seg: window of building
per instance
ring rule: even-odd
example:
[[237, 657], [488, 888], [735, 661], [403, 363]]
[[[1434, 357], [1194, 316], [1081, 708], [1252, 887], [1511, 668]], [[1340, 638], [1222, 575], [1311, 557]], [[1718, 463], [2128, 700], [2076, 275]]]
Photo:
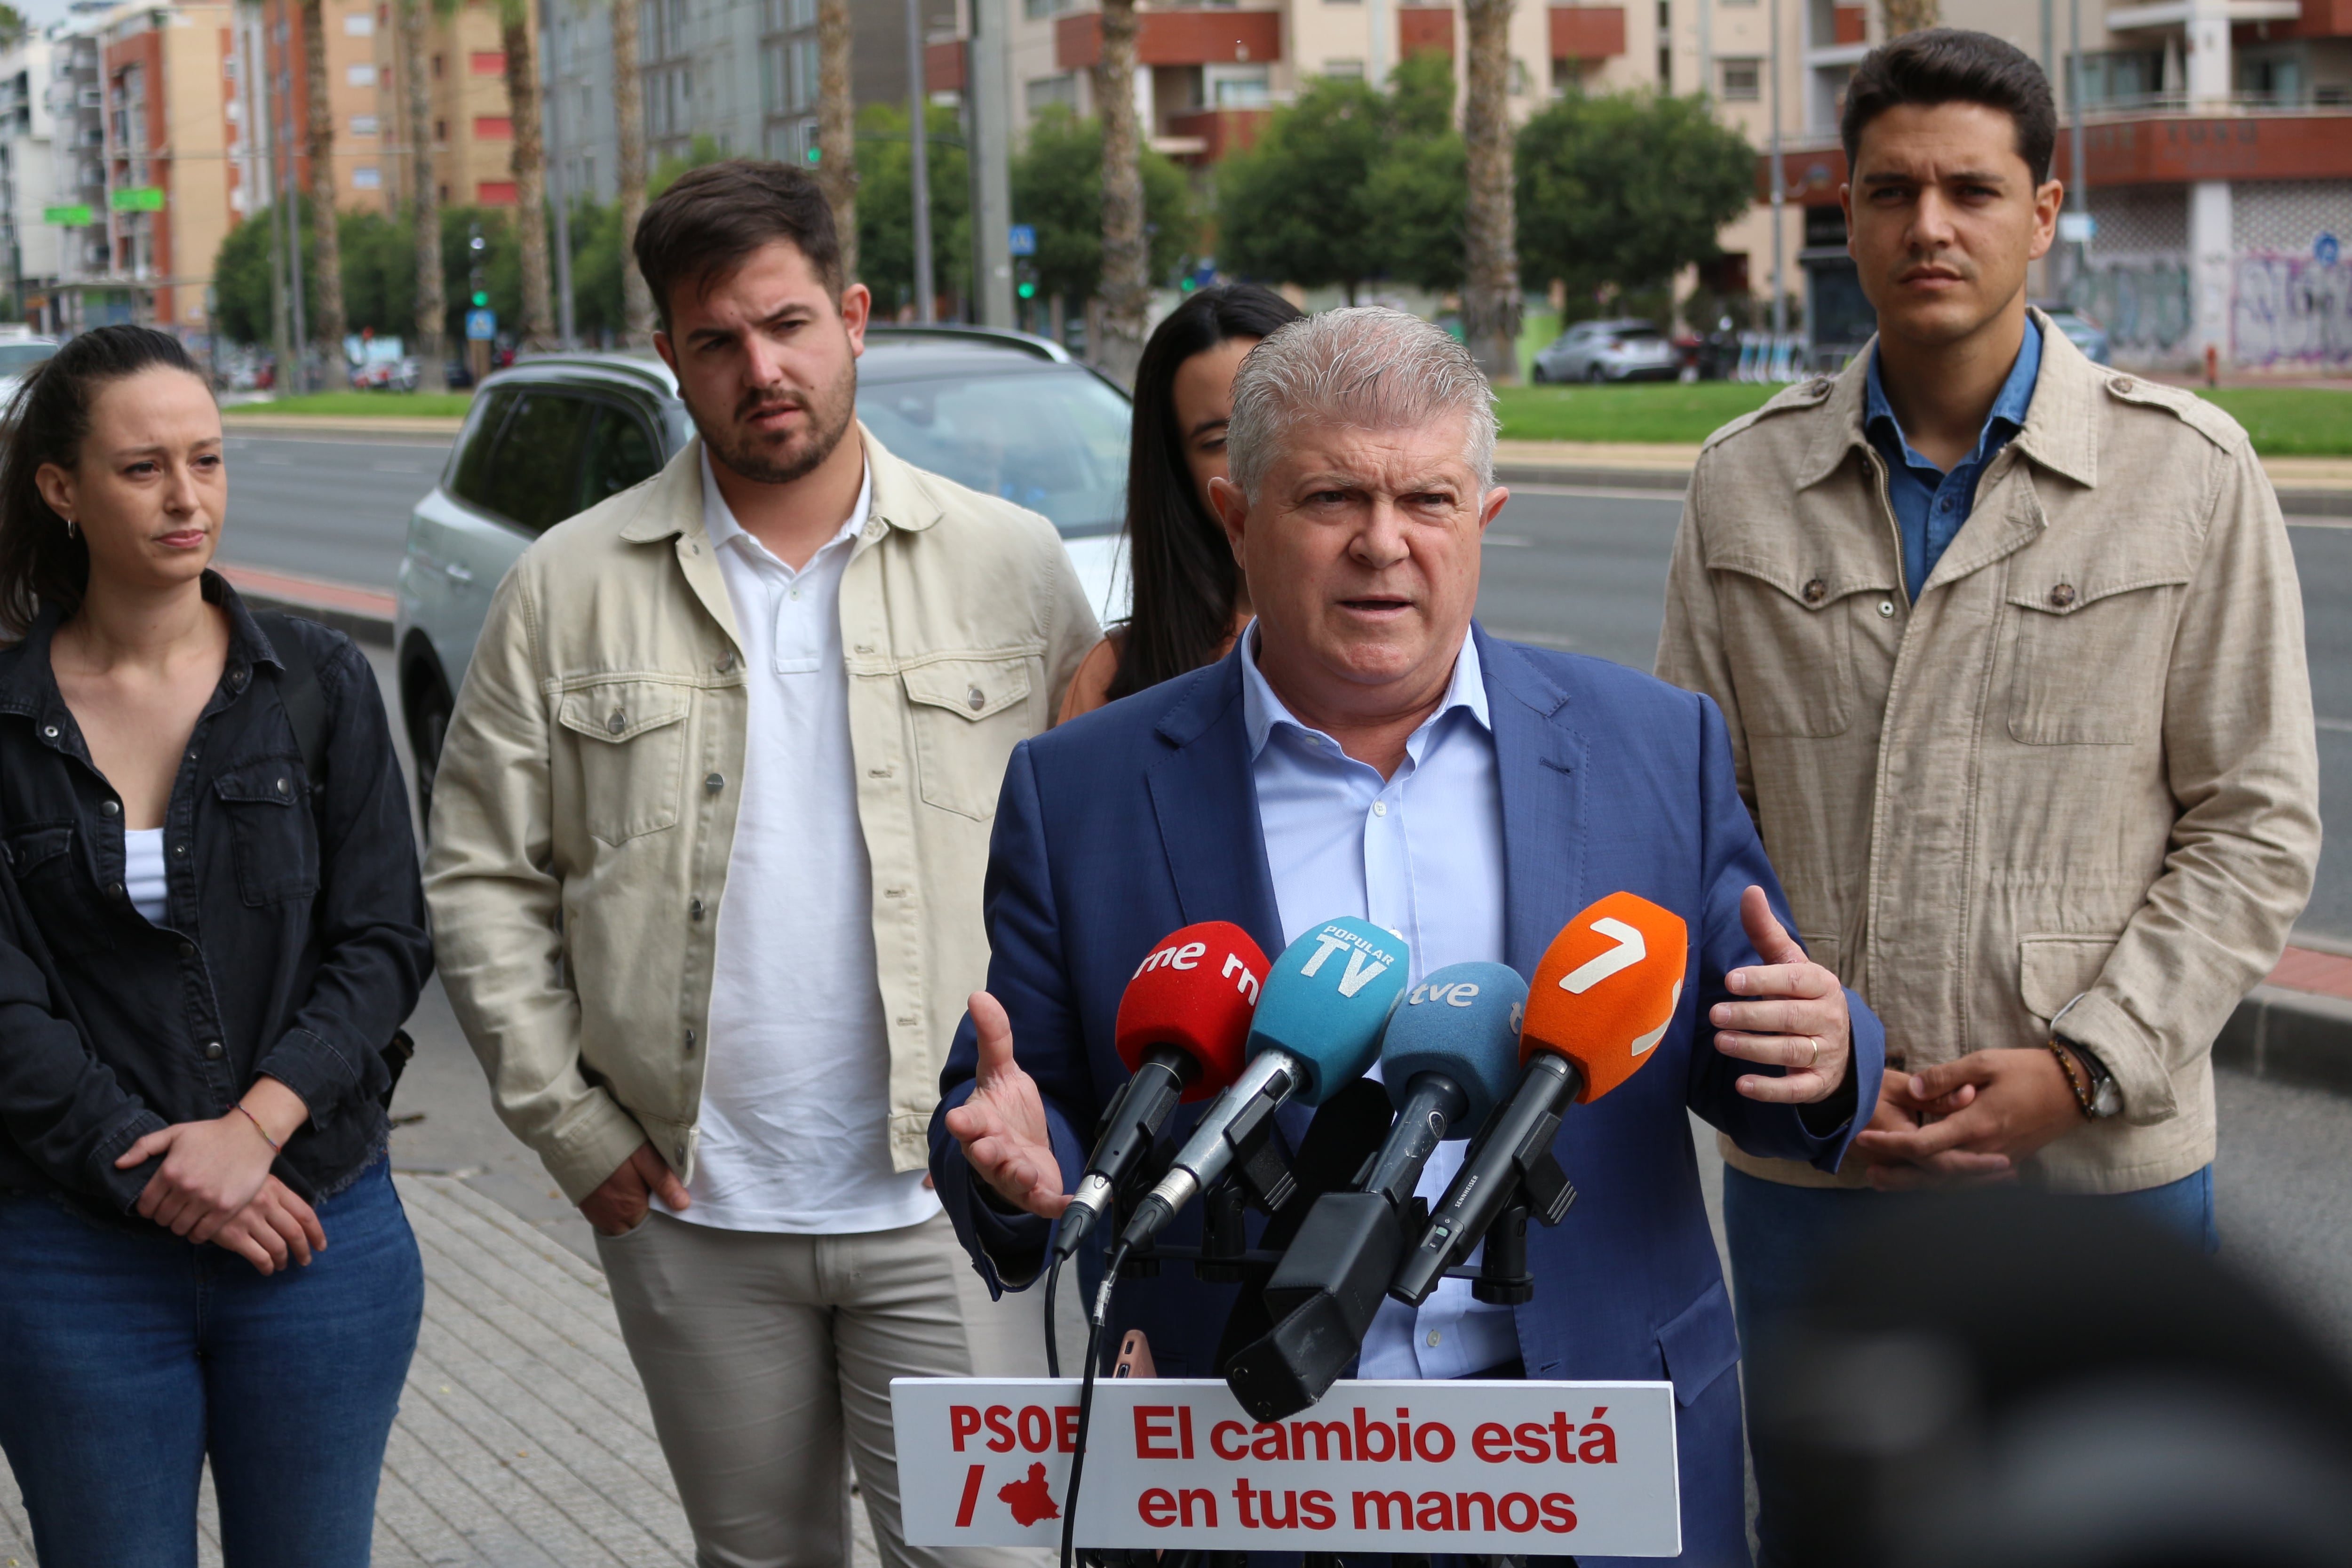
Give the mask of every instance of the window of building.
[[343, 32], [348, 37], [365, 37], [373, 36], [375, 29], [375, 17], [371, 12], [362, 11], [346, 15], [343, 19]]
[[782, 103], [784, 112], [797, 112], [814, 104], [819, 97], [822, 65], [821, 50], [815, 39], [803, 38], [794, 40], [788, 46], [787, 70]]
[[1211, 66], [1203, 68], [1203, 94], [1212, 106], [1222, 109], [1243, 109], [1264, 108], [1269, 102], [1270, 88], [1269, 74], [1266, 67]]
[[1727, 101], [1758, 101], [1760, 97], [1761, 77], [1761, 61], [1756, 58], [1726, 58], [1719, 61], [1721, 75], [1721, 98]]
[[518, 199], [516, 182], [510, 181], [482, 181], [478, 184], [478, 203], [484, 205], [514, 205]]
[[436, 118], [434, 122], [434, 139], [436, 143], [446, 143], [447, 137], [446, 121]]
[[352, 174], [353, 188], [361, 190], [379, 190], [382, 184], [381, 171], [377, 167], [362, 166], [353, 168]]
[[506, 67], [506, 58], [503, 51], [472, 51], [469, 56], [469, 74], [478, 77], [503, 77]]
[[350, 124], [351, 133], [356, 137], [374, 137], [380, 135], [380, 121], [376, 115], [352, 116]]
[[444, 75], [444, 57], [437, 53], [431, 57], [430, 74], [434, 79], [441, 79]]
[[1034, 116], [1050, 104], [1076, 105], [1076, 73], [1063, 73], [1058, 75], [1031, 79], [1024, 84], [1024, 106], [1029, 115]]
[[372, 63], [347, 65], [345, 73], [347, 85], [353, 88], [373, 88], [377, 82], [377, 68]]
[[795, 29], [814, 26], [815, 20], [816, 0], [789, 0], [789, 26]]
[[478, 141], [511, 141], [513, 133], [511, 117], [501, 115], [477, 115], [473, 122], [473, 134]]
[[1023, 0], [1024, 17], [1033, 20], [1043, 19], [1054, 16], [1071, 8], [1075, 0]]

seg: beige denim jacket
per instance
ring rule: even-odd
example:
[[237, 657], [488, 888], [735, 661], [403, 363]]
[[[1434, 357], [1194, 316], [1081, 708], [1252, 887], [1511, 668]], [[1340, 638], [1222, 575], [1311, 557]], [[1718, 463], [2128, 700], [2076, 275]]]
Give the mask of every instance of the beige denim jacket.
[[[2099, 1194], [2139, 1190], [2193, 1173], [2216, 1150], [2210, 1044], [2239, 1000], [2274, 963], [2312, 887], [2319, 844], [2315, 742], [2296, 571], [2274, 495], [2242, 428], [2192, 395], [2094, 365], [2040, 316], [2044, 349], [2027, 423], [1982, 475], [1970, 516], [1910, 605], [1883, 462], [1863, 430], [1867, 348], [1841, 376], [1796, 385], [1714, 436], [1699, 458], [1675, 545], [1657, 673], [1717, 699], [1728, 721], [1738, 779], [1811, 952], [1861, 994], [1886, 1024], [1889, 1061], [1928, 1066], [1983, 1048], [2040, 1045], [2070, 1001], [2063, 1030], [2098, 1055], [2123, 1091], [2121, 1115], [2071, 1130], [2035, 1158], [2035, 1171], [2055, 1187]], [[1729, 1151], [1739, 1168], [1782, 1182], [1818, 1184], [1827, 1177]]]
[[[650, 480], [552, 529], [524, 554], [499, 588], [459, 694], [436, 777], [425, 879], [441, 973], [458, 1019], [490, 1078], [498, 1111], [576, 1203], [649, 1139], [683, 1181], [693, 1172], [717, 921], [723, 900], [746, 744], [745, 677], [730, 601], [706, 531], [698, 439]], [[995, 800], [1013, 746], [1045, 728], [1098, 629], [1065, 549], [1045, 519], [899, 462], [860, 426], [872, 481], [871, 515], [846, 566], [839, 599], [859, 809], [872, 867], [872, 921], [889, 1039], [889, 1142], [897, 1170], [921, 1168], [941, 1064], [970, 992], [984, 983], [988, 949], [980, 904]]]

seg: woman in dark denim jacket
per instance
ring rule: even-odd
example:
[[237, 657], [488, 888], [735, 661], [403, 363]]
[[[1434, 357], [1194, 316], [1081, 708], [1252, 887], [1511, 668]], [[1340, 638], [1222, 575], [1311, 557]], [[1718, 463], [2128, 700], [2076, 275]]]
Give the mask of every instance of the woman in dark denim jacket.
[[[0, 458], [0, 629], [20, 641], [0, 655], [0, 1441], [23, 1492], [43, 1568], [193, 1566], [200, 1469], [209, 1454], [230, 1568], [356, 1568], [368, 1561], [377, 1477], [422, 1314], [421, 1260], [388, 1175], [385, 1047], [412, 1008], [432, 962], [405, 792], [370, 667], [340, 633], [276, 616], [268, 634], [209, 566], [227, 500], [220, 419], [205, 383], [175, 340], [147, 328], [106, 326], [78, 336], [33, 374], [13, 404]], [[316, 788], [289, 693], [320, 728]]]

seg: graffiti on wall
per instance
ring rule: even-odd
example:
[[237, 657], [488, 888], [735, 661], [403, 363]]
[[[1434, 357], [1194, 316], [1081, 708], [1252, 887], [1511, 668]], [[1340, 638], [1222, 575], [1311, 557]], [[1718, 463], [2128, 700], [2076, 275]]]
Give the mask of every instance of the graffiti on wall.
[[2087, 270], [2077, 275], [2066, 290], [2067, 303], [2108, 329], [2114, 349], [2134, 356], [2162, 353], [2187, 343], [2194, 320], [2190, 273], [2185, 258], [2156, 259], [2095, 261]]
[[2295, 364], [2335, 365], [2352, 363], [2352, 262], [2336, 258], [2323, 261], [2318, 256], [2248, 255], [2238, 258], [2233, 266], [2231, 312], [2231, 354], [2236, 363], [2246, 365]]

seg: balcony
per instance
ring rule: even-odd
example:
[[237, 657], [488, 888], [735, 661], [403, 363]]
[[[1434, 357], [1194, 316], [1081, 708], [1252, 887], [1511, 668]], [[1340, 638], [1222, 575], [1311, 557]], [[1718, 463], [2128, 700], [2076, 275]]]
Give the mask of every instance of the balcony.
[[[2352, 178], [2352, 106], [2277, 109], [2257, 101], [2239, 101], [2206, 112], [2140, 109], [2090, 115], [2085, 126], [2084, 159], [2086, 180], [2093, 189], [2120, 185], [2179, 184], [2210, 180], [2341, 180]], [[1843, 150], [1833, 140], [1790, 144], [1783, 154], [1789, 200], [1810, 206], [1831, 203], [1849, 175]], [[2062, 175], [2071, 165], [2071, 129], [2061, 127], [2053, 165]], [[1757, 158], [1756, 200], [1769, 199], [1770, 159]]]
[[1552, 59], [1598, 60], [1622, 56], [1626, 52], [1624, 7], [1610, 5], [1556, 5], [1548, 9], [1550, 53]]
[[[1274, 62], [1281, 58], [1281, 13], [1273, 11], [1205, 10], [1152, 10], [1139, 14], [1138, 64], [1173, 67]], [[1055, 58], [1058, 70], [1070, 71], [1093, 68], [1101, 58], [1101, 25], [1098, 12], [1063, 16], [1055, 22]]]
[[1274, 112], [1270, 110], [1208, 108], [1168, 116], [1169, 135], [1154, 141], [1171, 154], [1191, 163], [1214, 163], [1229, 153], [1248, 149]]
[[1454, 12], [1450, 8], [1417, 7], [1400, 7], [1398, 14], [1399, 36], [1399, 58], [1408, 58], [1423, 52], [1439, 52], [1450, 58], [1454, 54]]
[[966, 83], [966, 43], [960, 38], [928, 44], [925, 50], [925, 88], [928, 92], [962, 92]]

